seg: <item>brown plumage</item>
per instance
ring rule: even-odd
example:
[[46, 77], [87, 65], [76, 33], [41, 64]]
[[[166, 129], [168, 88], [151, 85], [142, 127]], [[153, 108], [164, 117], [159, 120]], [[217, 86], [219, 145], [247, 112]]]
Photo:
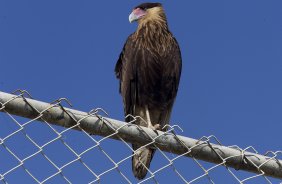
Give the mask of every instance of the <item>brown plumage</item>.
[[[143, 126], [149, 127], [153, 129], [158, 129], [163, 127], [169, 123], [172, 107], [176, 97], [181, 73], [181, 53], [177, 42], [168, 28], [165, 13], [160, 3], [144, 3], [134, 8], [129, 18], [131, 23], [133, 21], [138, 21], [138, 27], [136, 31], [128, 37], [122, 51], [116, 64], [115, 71], [117, 78], [120, 79], [120, 92], [123, 98], [125, 116], [129, 114], [142, 117], [146, 122], [140, 120], [133, 123]], [[132, 167], [135, 178], [143, 179], [146, 175], [150, 165], [155, 149], [145, 147], [139, 148], [143, 145], [137, 145], [133, 144], [132, 146], [135, 152], [132, 158]], [[127, 122], [132, 121], [128, 117]]]

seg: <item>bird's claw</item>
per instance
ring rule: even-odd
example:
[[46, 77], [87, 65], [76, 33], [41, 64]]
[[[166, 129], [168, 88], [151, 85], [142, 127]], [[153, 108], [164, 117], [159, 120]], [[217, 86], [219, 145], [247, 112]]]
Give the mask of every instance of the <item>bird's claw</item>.
[[153, 125], [149, 125], [148, 128], [150, 128], [154, 130], [154, 131], [157, 130], [161, 130], [161, 128], [160, 124], [154, 124], [156, 125], [151, 126]]

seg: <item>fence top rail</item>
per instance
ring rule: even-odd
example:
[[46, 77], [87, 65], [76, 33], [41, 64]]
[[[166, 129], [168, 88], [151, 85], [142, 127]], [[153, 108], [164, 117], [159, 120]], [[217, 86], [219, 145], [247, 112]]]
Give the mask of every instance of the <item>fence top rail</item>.
[[25, 97], [27, 93], [23, 91], [18, 95], [5, 93], [0, 91], [0, 111], [15, 115], [40, 121], [44, 121], [53, 124], [77, 130], [82, 130], [88, 133], [103, 136], [109, 138], [126, 141], [127, 142], [157, 148], [163, 151], [170, 152], [178, 155], [190, 157], [225, 166], [234, 168], [238, 170], [243, 170], [276, 178], [282, 179], [282, 160], [277, 159], [278, 155], [281, 155], [282, 151], [272, 152], [268, 152], [264, 155], [257, 154], [251, 146], [243, 150], [237, 146], [231, 146], [229, 147], [221, 145], [215, 136], [203, 137], [200, 139], [195, 139], [174, 134], [174, 130], [178, 126], [169, 126], [165, 132], [161, 131], [153, 131], [152, 129], [135, 125], [134, 120], [140, 117], [133, 117], [133, 121], [129, 123], [109, 118], [100, 115], [98, 114], [104, 110], [98, 108], [93, 110], [88, 113], [61, 106], [63, 101], [70, 103], [64, 97], [51, 103], [42, 102]]

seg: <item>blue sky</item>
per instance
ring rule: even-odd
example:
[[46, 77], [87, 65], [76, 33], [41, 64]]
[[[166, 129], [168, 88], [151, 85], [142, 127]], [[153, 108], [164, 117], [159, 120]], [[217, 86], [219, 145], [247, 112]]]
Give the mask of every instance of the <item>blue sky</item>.
[[[281, 150], [282, 106], [282, 26], [281, 1], [276, 0], [270, 1], [262, 0], [212, 1], [208, 0], [196, 1], [188, 1], [168, 2], [162, 1], [166, 11], [170, 29], [178, 40], [182, 51], [183, 67], [179, 91], [171, 119], [172, 124], [177, 124], [184, 129], [183, 135], [195, 138], [199, 138], [203, 136], [214, 135], [225, 145], [237, 145], [243, 148], [252, 145], [261, 153], [271, 150], [275, 151]], [[102, 107], [115, 119], [123, 120], [123, 111], [121, 98], [118, 92], [118, 83], [113, 72], [114, 67], [127, 36], [136, 29], [136, 24], [129, 24], [128, 17], [132, 8], [143, 1], [19, 1], [3, 1], [0, 4], [0, 91], [11, 92], [19, 88], [29, 91], [35, 99], [50, 102], [61, 97], [66, 97], [71, 101], [75, 108], [84, 111], [88, 111], [96, 107]], [[130, 166], [127, 173], [133, 180]], [[220, 171], [214, 178], [222, 177]], [[114, 142], [110, 147], [117, 148]], [[182, 169], [190, 169], [181, 165]], [[66, 139], [72, 139], [70, 134]], [[159, 161], [154, 159], [153, 163]]]

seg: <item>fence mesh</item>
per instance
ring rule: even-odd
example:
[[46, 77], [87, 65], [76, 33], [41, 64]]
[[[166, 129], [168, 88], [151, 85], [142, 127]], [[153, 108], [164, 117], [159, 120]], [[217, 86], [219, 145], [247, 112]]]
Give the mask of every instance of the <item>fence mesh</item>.
[[[278, 183], [282, 184], [281, 175], [282, 171], [281, 158], [281, 151], [270, 151], [264, 154], [266, 159], [258, 165], [249, 157], [254, 157], [258, 154], [254, 147], [241, 148], [238, 146], [228, 146], [241, 154], [226, 157], [222, 157], [216, 145], [221, 145], [221, 142], [214, 136], [204, 136], [193, 146], [189, 146], [182, 142], [181, 143], [187, 150], [178, 155], [164, 151], [156, 145], [156, 141], [163, 136], [168, 134], [179, 140], [177, 133], [183, 131], [179, 126], [175, 125], [168, 126], [166, 131], [154, 137], [144, 132], [142, 128], [134, 125], [134, 121], [141, 117], [134, 117], [130, 125], [135, 126], [141, 131], [149, 142], [143, 143], [143, 146], [148, 146], [155, 147], [157, 151], [147, 175], [146, 179], [139, 181], [134, 178], [131, 169], [131, 158], [134, 153], [127, 138], [119, 134], [127, 124], [117, 128], [111, 124], [109, 119], [103, 117], [108, 115], [104, 110], [99, 108], [92, 110], [82, 117], [78, 117], [70, 113], [61, 103], [69, 103], [67, 99], [62, 98], [51, 103], [45, 108], [40, 110], [27, 99], [32, 97], [26, 91], [18, 90], [15, 95], [10, 95], [9, 99], [0, 97], [0, 118], [0, 181], [4, 183], [173, 183]], [[95, 117], [112, 130], [112, 131], [105, 136], [91, 135], [82, 125], [82, 121], [90, 117]], [[218, 157], [220, 161], [215, 164], [203, 161], [193, 156], [193, 151], [203, 145], [207, 145]], [[50, 117], [54, 108], [59, 108], [67, 114], [75, 123], [71, 126], [65, 127], [65, 115], [59, 121], [61, 126], [54, 125], [54, 122], [49, 122]], [[241, 167], [236, 168], [228, 167], [227, 163], [232, 161], [236, 157], [240, 157], [243, 163], [256, 172], [256, 173], [237, 170]], [[19, 106], [19, 109], [12, 109], [8, 106], [17, 99], [21, 99], [25, 106]], [[263, 167], [271, 162], [276, 163], [279, 167], [273, 166], [271, 171]], [[26, 117], [35, 117], [31, 119], [13, 115], [26, 110]], [[266, 169], [268, 173], [274, 173], [272, 178], [268, 176], [271, 174], [266, 174]]]

